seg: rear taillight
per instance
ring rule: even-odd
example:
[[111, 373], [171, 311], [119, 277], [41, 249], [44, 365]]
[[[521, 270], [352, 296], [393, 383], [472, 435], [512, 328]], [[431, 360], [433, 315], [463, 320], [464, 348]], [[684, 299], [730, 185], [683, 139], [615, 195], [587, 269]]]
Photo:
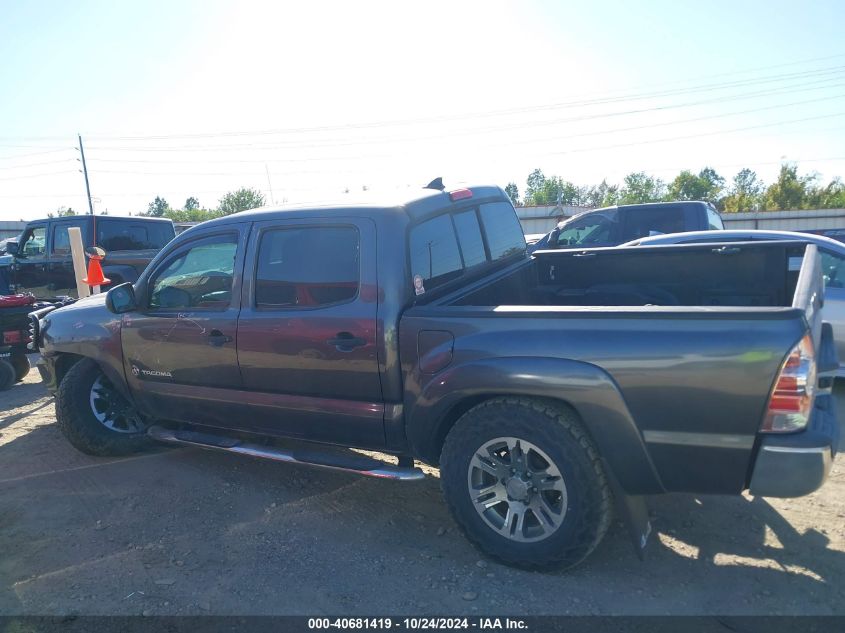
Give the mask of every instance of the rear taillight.
[[3, 332], [3, 344], [20, 344], [23, 340], [23, 335], [21, 331], [12, 330], [14, 331], [7, 331]]
[[791, 432], [803, 429], [807, 424], [813, 407], [816, 390], [816, 363], [812, 339], [808, 334], [793, 348], [783, 364], [770, 397], [761, 432], [778, 433]]

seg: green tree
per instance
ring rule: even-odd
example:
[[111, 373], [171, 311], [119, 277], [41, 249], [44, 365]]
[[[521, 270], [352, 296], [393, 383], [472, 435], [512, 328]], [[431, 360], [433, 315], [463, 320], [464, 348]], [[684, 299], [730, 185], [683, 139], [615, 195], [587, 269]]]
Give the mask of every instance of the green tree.
[[776, 181], [766, 189], [763, 200], [764, 210], [782, 210], [807, 208], [808, 189], [812, 188], [816, 179], [816, 175], [799, 176], [796, 164], [782, 164]]
[[623, 184], [618, 197], [617, 204], [633, 204], [658, 201], [663, 200], [665, 196], [666, 190], [665, 184], [660, 179], [650, 176], [643, 172], [635, 172], [627, 175], [623, 180]]
[[257, 190], [250, 188], [243, 188], [228, 193], [221, 198], [218, 209], [223, 215], [228, 215], [263, 206], [265, 202], [264, 196]]
[[526, 205], [545, 204], [536, 202], [537, 195], [543, 195], [540, 193], [544, 187], [546, 179], [542, 171], [539, 168], [532, 171], [529, 175], [526, 182], [525, 199]]
[[506, 186], [504, 190], [510, 199], [514, 206], [520, 206], [518, 186], [512, 182]]
[[192, 196], [187, 198], [183, 207], [185, 211], [192, 211], [200, 209], [200, 205], [198, 199]]
[[592, 207], [596, 208], [606, 206], [611, 206], [617, 203], [619, 196], [619, 187], [615, 185], [608, 185], [607, 181], [603, 180], [600, 184], [588, 187], [582, 192], [580, 203], [584, 206]]
[[164, 216], [175, 222], [201, 222], [223, 216], [223, 214], [220, 210], [198, 209], [178, 209], [180, 210], [169, 209]]
[[170, 208], [170, 207], [166, 200], [159, 196], [156, 197], [148, 206], [146, 214], [147, 216], [158, 217], [163, 217]]
[[758, 178], [756, 172], [745, 167], [735, 175], [727, 196], [721, 200], [721, 208], [727, 212], [743, 212], [756, 211], [761, 208], [764, 185]]
[[701, 170], [697, 175], [688, 170], [683, 171], [669, 184], [668, 195], [669, 200], [699, 200], [711, 202], [717, 202], [724, 187], [725, 182], [723, 178], [711, 168], [707, 167]]
[[568, 205], [575, 205], [579, 203], [581, 192], [573, 183], [564, 180], [558, 176], [546, 177], [540, 169], [536, 169], [527, 177], [527, 186], [525, 194], [525, 205], [553, 205], [557, 204]]
[[57, 213], [58, 217], [65, 217], [74, 216], [78, 214], [70, 207], [66, 207], [62, 206], [57, 209]]
[[845, 186], [840, 177], [836, 177], [821, 191], [821, 199], [819, 203], [820, 208], [845, 208]]

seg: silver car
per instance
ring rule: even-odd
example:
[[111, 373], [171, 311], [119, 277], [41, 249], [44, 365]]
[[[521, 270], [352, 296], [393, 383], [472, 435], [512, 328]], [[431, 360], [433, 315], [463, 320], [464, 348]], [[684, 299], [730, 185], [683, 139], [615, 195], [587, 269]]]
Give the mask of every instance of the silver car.
[[809, 242], [817, 246], [821, 257], [825, 281], [825, 297], [824, 320], [830, 322], [833, 328], [837, 351], [841, 363], [837, 377], [845, 377], [845, 319], [845, 243], [823, 236], [805, 233], [786, 231], [754, 230], [717, 230], [667, 234], [641, 238], [621, 245], [621, 247], [669, 244], [681, 244], [711, 242], [754, 241], [766, 241], [781, 240]]

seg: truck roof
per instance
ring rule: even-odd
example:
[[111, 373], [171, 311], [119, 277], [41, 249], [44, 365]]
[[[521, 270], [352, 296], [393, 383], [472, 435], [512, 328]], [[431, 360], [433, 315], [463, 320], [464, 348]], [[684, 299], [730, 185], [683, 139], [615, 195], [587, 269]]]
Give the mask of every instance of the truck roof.
[[[222, 225], [236, 222], [281, 219], [290, 214], [294, 214], [298, 217], [324, 217], [357, 215], [364, 214], [371, 217], [405, 217], [413, 223], [437, 214], [453, 203], [449, 196], [450, 190], [441, 191], [424, 189], [412, 198], [405, 198], [400, 201], [383, 199], [355, 201], [341, 200], [336, 203], [291, 205], [263, 207], [226, 216], [203, 222], [201, 226]], [[487, 185], [460, 187], [451, 190], [468, 189], [472, 192], [472, 201], [510, 200], [500, 187]]]
[[74, 215], [51, 218], [43, 218], [29, 221], [26, 223], [45, 222], [73, 222], [81, 219], [86, 221], [95, 218], [98, 220], [106, 219], [110, 221], [131, 222], [135, 222], [139, 221], [146, 222], [162, 222], [173, 223], [169, 218], [163, 218], [143, 216], [119, 216], [103, 215], [78, 214]]
[[715, 207], [711, 203], [702, 201], [669, 201], [667, 202], [655, 202], [621, 205], [615, 205], [587, 210], [566, 218], [557, 223], [557, 227], [560, 228], [578, 218], [602, 212], [622, 210], [639, 210], [659, 208], [678, 208], [685, 211], [695, 209], [706, 209], [712, 207], [715, 211]]
[[615, 205], [592, 210], [584, 213], [589, 213], [601, 211], [620, 209], [641, 209], [652, 208], [671, 207], [687, 209], [707, 207], [711, 206], [711, 203], [702, 201], [670, 201], [666, 202], [655, 202], [634, 204], [622, 205]]

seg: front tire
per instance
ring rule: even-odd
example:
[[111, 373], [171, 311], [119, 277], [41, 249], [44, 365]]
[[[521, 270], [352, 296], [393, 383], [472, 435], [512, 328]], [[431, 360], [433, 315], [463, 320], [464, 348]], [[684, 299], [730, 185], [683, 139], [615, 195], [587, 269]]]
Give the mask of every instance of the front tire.
[[29, 374], [31, 367], [27, 355], [22, 354], [12, 356], [11, 363], [15, 372], [15, 382], [20, 382]]
[[91, 359], [82, 359], [70, 368], [60, 384], [56, 396], [56, 417], [60, 429], [71, 444], [83, 453], [99, 456], [119, 456], [137, 452], [150, 446], [151, 442], [146, 434], [146, 425], [134, 408], [114, 387], [106, 377], [99, 365]]
[[612, 498], [609, 483], [597, 451], [574, 412], [565, 406], [526, 398], [502, 397], [485, 401], [462, 416], [447, 435], [441, 455], [441, 480], [445, 498], [454, 518], [471, 542], [483, 552], [509, 565], [538, 570], [569, 568], [584, 560], [600, 543], [612, 520]]

